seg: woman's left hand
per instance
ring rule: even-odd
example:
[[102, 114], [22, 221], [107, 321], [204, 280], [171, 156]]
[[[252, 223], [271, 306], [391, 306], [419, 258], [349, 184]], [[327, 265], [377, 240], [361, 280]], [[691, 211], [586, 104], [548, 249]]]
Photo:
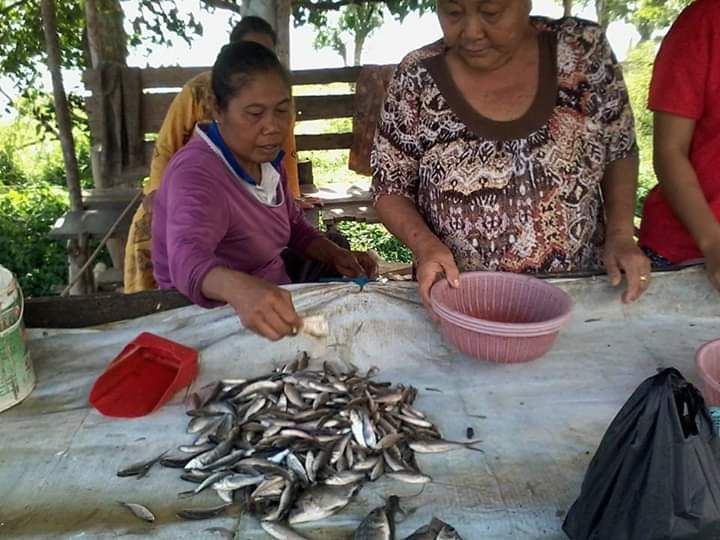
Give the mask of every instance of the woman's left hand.
[[375, 279], [378, 274], [378, 267], [375, 259], [366, 252], [354, 251], [350, 251], [340, 248], [334, 256], [332, 262], [338, 272], [347, 277], [354, 278], [366, 276], [370, 279]]
[[609, 237], [605, 243], [604, 256], [605, 265], [611, 286], [618, 286], [622, 280], [622, 270], [627, 281], [627, 286], [622, 298], [623, 303], [635, 302], [647, 289], [650, 283], [651, 265], [650, 260], [646, 257], [633, 239], [625, 237]]

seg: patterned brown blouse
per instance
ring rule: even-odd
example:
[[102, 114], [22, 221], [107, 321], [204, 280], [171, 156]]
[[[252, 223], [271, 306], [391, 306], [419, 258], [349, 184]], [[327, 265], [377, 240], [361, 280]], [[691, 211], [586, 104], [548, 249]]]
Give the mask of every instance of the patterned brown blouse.
[[523, 117], [509, 122], [494, 121], [478, 114], [457, 89], [448, 70], [441, 41], [410, 53], [399, 66], [390, 86], [376, 135], [372, 157], [374, 198], [396, 193], [412, 199], [433, 232], [450, 248], [461, 271], [486, 270], [521, 272], [566, 272], [600, 268], [605, 224], [601, 185], [607, 163], [637, 154], [633, 116], [619, 65], [599, 25], [574, 18], [555, 20], [532, 17], [531, 22], [539, 30], [540, 60], [540, 82], [534, 102]]

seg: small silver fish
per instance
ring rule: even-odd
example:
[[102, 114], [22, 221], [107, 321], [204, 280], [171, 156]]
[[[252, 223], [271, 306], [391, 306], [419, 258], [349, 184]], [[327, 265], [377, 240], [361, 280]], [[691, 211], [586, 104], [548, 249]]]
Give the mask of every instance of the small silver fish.
[[332, 453], [330, 459], [330, 464], [334, 464], [340, 459], [344, 456], [345, 449], [347, 445], [353, 437], [353, 433], [347, 433], [343, 438], [339, 440], [333, 448]]
[[228, 504], [232, 504], [234, 501], [234, 495], [235, 491], [231, 490], [225, 490], [215, 489], [218, 496], [222, 501]]
[[371, 470], [369, 474], [369, 478], [371, 481], [375, 481], [383, 475], [385, 470], [384, 465], [384, 459], [378, 459], [377, 463]]
[[439, 532], [435, 540], [462, 540], [461, 536], [457, 532], [454, 528], [449, 525], [445, 524], [443, 528]]
[[381, 459], [379, 456], [373, 456], [357, 462], [353, 465], [352, 469], [358, 471], [368, 471], [372, 470]]
[[352, 434], [356, 442], [361, 446], [365, 448], [369, 447], [365, 439], [364, 427], [363, 422], [363, 418], [360, 412], [354, 409], [350, 410], [350, 417]]
[[394, 415], [404, 423], [424, 428], [431, 428], [434, 426], [431, 422], [412, 416], [401, 414], [396, 414]]
[[263, 497], [277, 496], [281, 494], [286, 484], [286, 479], [280, 476], [274, 476], [261, 482], [256, 489], [251, 493], [250, 498], [253, 499]]
[[195, 495], [201, 492], [217, 482], [221, 480], [225, 477], [231, 475], [230, 471], [222, 471], [214, 473], [205, 479], [193, 490], [181, 492], [179, 495], [180, 498], [189, 497]]
[[460, 536], [451, 526], [436, 518], [433, 518], [431, 522], [417, 530], [404, 540], [463, 540]]
[[285, 462], [291, 472], [296, 474], [302, 484], [306, 485], [310, 483], [306, 470], [304, 466], [298, 458], [292, 452], [287, 455]]
[[344, 470], [346, 471], [339, 472], [332, 476], [326, 479], [324, 482], [327, 485], [342, 486], [359, 482], [365, 478], [366, 476], [364, 472], [360, 471]]
[[155, 515], [150, 511], [150, 509], [143, 505], [135, 503], [131, 503], [120, 501], [118, 501], [119, 504], [129, 509], [133, 515], [147, 522], [153, 523], [156, 519]]
[[266, 521], [261, 521], [261, 526], [266, 533], [276, 540], [309, 540], [304, 536], [303, 536], [293, 529], [278, 522]]
[[479, 440], [464, 442], [447, 441], [440, 439], [435, 440], [422, 440], [410, 442], [408, 446], [415, 452], [428, 454], [437, 453], [442, 453], [460, 449], [467, 449], [482, 452], [482, 449], [474, 448], [473, 446], [483, 441]]
[[284, 385], [283, 381], [261, 380], [250, 384], [241, 391], [234, 399], [236, 401], [241, 401], [245, 398], [262, 391], [275, 392]]
[[306, 454], [305, 458], [304, 469], [308, 478], [308, 482], [313, 484], [316, 482], [316, 478], [314, 468], [314, 462], [316, 458], [314, 452], [310, 449]]
[[289, 509], [292, 503], [295, 490], [295, 484], [292, 482], [287, 482], [280, 497], [278, 505], [275, 511], [263, 517], [262, 521], [277, 521], [283, 518]]
[[345, 507], [360, 489], [360, 485], [354, 484], [346, 486], [315, 486], [310, 488], [300, 495], [296, 502], [295, 506], [290, 512], [288, 521], [291, 525], [301, 523], [319, 520], [329, 517]]
[[396, 471], [400, 471], [405, 470], [405, 466], [394, 456], [392, 454], [389, 450], [383, 450], [382, 454], [385, 462], [391, 470]]
[[196, 416], [191, 419], [188, 425], [187, 430], [188, 433], [200, 433], [205, 431], [217, 425], [222, 419], [218, 416]]
[[405, 438], [405, 434], [401, 433], [394, 432], [384, 436], [384, 437], [377, 442], [374, 448], [379, 449], [385, 449], [398, 444], [401, 440]]
[[283, 387], [283, 391], [289, 402], [296, 406], [300, 408], [304, 408], [307, 406], [301, 395], [293, 385], [289, 383], [285, 383]]
[[252, 475], [236, 473], [225, 476], [211, 486], [217, 490], [237, 490], [242, 488], [260, 484], [265, 480], [264, 475]]
[[370, 512], [353, 533], [351, 540], [395, 540], [395, 514], [399, 507], [399, 500], [397, 496], [391, 496], [385, 506], [377, 508]]
[[252, 404], [245, 414], [245, 415], [241, 423], [247, 422], [251, 418], [262, 410], [266, 405], [268, 400], [264, 397], [257, 397], [252, 403]]
[[390, 478], [407, 483], [418, 484], [423, 484], [432, 482], [432, 478], [429, 476], [421, 473], [405, 470], [403, 471], [396, 471], [390, 472], [385, 475]]
[[136, 463], [120, 470], [116, 473], [118, 477], [122, 477], [137, 476], [137, 478], [142, 478], [147, 475], [151, 468], [163, 458], [168, 452], [167, 450], [155, 458], [148, 461]]

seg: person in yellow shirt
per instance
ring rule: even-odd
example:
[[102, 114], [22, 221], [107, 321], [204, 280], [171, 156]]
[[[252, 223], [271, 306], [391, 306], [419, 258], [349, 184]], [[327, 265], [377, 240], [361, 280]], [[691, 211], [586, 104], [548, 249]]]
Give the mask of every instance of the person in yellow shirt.
[[[175, 153], [189, 141], [197, 123], [212, 120], [211, 83], [211, 71], [206, 71], [198, 75], [185, 84], [181, 91], [172, 101], [158, 134], [151, 163], [149, 180], [144, 187], [144, 199], [134, 215], [129, 231], [124, 260], [124, 292], [133, 293], [157, 288], [153, 273], [151, 253], [151, 212], [153, 195], [160, 187], [166, 166]], [[232, 29], [229, 42], [253, 41], [273, 50], [276, 43], [276, 35], [269, 23], [258, 17], [246, 16]], [[292, 125], [288, 137], [283, 146], [285, 153], [283, 161], [290, 190], [297, 200], [301, 197], [297, 167], [297, 156]]]

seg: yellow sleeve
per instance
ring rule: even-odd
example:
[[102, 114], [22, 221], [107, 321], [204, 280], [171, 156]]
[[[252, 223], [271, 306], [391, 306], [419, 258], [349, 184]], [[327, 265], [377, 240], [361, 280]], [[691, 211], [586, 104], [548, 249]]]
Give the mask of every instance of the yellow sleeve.
[[295, 199], [301, 198], [301, 194], [299, 184], [299, 177], [297, 163], [297, 158], [296, 143], [294, 133], [294, 118], [288, 136], [283, 146], [284, 153], [283, 164], [286, 171], [288, 185], [291, 192]]
[[150, 179], [144, 190], [147, 194], [159, 189], [165, 168], [172, 157], [191, 138], [196, 123], [207, 120], [207, 97], [209, 93], [210, 73], [206, 72], [199, 75], [187, 83], [173, 100], [167, 112], [156, 141], [150, 168]]

